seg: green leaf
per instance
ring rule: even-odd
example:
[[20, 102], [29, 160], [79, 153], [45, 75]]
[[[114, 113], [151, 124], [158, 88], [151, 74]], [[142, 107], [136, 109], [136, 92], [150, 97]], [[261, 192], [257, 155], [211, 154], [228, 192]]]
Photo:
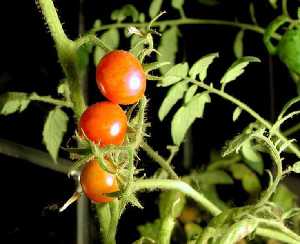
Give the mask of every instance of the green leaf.
[[152, 19], [157, 16], [161, 8], [162, 2], [164, 1], [160, 0], [152, 0], [151, 4], [149, 8], [149, 15], [151, 18]]
[[191, 222], [192, 223], [188, 223], [184, 225], [184, 230], [187, 237], [188, 242], [189, 241], [194, 240], [195, 237], [199, 236], [202, 232], [203, 230], [201, 226], [200, 228], [200, 226], [196, 224]]
[[272, 197], [272, 201], [276, 203], [278, 205], [285, 211], [287, 211], [291, 209], [292, 208], [296, 207], [297, 203], [297, 196], [286, 187], [285, 185], [281, 184], [276, 190], [276, 191]]
[[258, 58], [250, 56], [246, 56], [240, 58], [233, 63], [223, 76], [220, 82], [220, 83], [225, 85], [226, 84], [234, 80], [239, 76], [245, 71], [244, 68], [251, 62], [260, 62], [260, 60]]
[[8, 115], [17, 112], [21, 112], [25, 110], [29, 104], [30, 102], [30, 98], [28, 94], [20, 92], [9, 92], [2, 94], [0, 97], [0, 114], [4, 115]]
[[180, 82], [171, 87], [168, 92], [159, 109], [158, 115], [160, 120], [162, 121], [172, 108], [177, 102], [179, 100], [182, 98], [183, 98], [185, 92], [188, 87], [187, 83], [183, 81], [184, 82]]
[[275, 9], [279, 8], [278, 7], [277, 2], [279, 1], [277, 0], [269, 0], [270, 5]]
[[300, 173], [300, 161], [297, 162], [292, 165], [292, 171], [296, 173]]
[[216, 186], [214, 185], [205, 184], [201, 184], [199, 189], [197, 190], [201, 193], [204, 194], [207, 199], [215, 204], [222, 210], [224, 210], [228, 208], [228, 206], [219, 198], [219, 194], [217, 193]]
[[195, 85], [190, 86], [185, 95], [184, 99], [184, 103], [187, 104], [192, 98], [196, 92], [198, 87], [198, 86], [194, 84]]
[[184, 194], [178, 191], [172, 190], [164, 192], [163, 191], [160, 195], [159, 208], [160, 213], [160, 217], [164, 219], [165, 218], [171, 215], [174, 219], [175, 218], [179, 217], [185, 205], [185, 198]]
[[189, 72], [189, 75], [193, 78], [191, 79], [196, 79], [196, 77], [199, 73], [199, 77], [200, 81], [204, 81], [207, 75], [207, 70], [208, 68], [215, 58], [219, 57], [219, 54], [217, 53], [211, 53], [200, 58], [191, 68]]
[[225, 172], [226, 171], [220, 170], [212, 170], [214, 171], [210, 171], [200, 172], [192, 174], [193, 180], [198, 181], [199, 184], [208, 184], [212, 185], [221, 184], [233, 184], [233, 181], [230, 175]]
[[233, 120], [234, 123], [239, 117], [242, 111], [243, 110], [239, 107], [238, 107], [234, 110], [232, 118]]
[[250, 194], [258, 194], [261, 190], [261, 185], [259, 180], [257, 176], [246, 166], [242, 164], [238, 163], [230, 166], [230, 168], [229, 168], [232, 173], [234, 178], [242, 181], [243, 188]]
[[300, 7], [298, 7], [297, 10], [297, 18], [300, 19]]
[[155, 221], [151, 223], [152, 222], [147, 223], [143, 225], [139, 225], [137, 228], [141, 236], [152, 239], [153, 240], [157, 240], [158, 238], [159, 233], [160, 229], [161, 223], [160, 219], [156, 219]]
[[180, 10], [182, 10], [183, 4], [184, 4], [184, 0], [172, 0], [171, 4], [173, 8]]
[[144, 43], [143, 38], [137, 35], [132, 35], [130, 41], [130, 45], [131, 47], [130, 52], [134, 54], [136, 56], [138, 56], [140, 54], [144, 47]]
[[211, 102], [210, 97], [208, 93], [207, 92], [203, 92], [196, 95], [191, 99], [189, 103], [179, 109], [174, 116], [172, 121], [171, 124], [171, 132], [173, 141], [175, 145], [180, 145], [184, 138], [185, 134], [188, 129], [192, 124], [196, 118], [202, 118], [204, 111], [205, 104]]
[[[119, 39], [120, 39], [118, 30], [116, 29], [110, 29], [104, 33], [100, 38], [106, 45], [112, 49], [116, 49], [119, 45]], [[94, 55], [94, 62], [95, 66], [99, 63], [100, 59], [106, 54], [105, 50], [103, 50], [100, 46], [96, 46], [95, 48]]]
[[237, 58], [241, 58], [243, 55], [243, 42], [244, 34], [244, 30], [240, 30], [237, 34], [235, 39], [234, 41], [233, 50], [236, 57]]
[[249, 138], [249, 134], [245, 133], [242, 133], [236, 136], [232, 139], [226, 142], [226, 144], [223, 149], [222, 156], [225, 157], [228, 155], [232, 154], [233, 152], [238, 153], [243, 143]]
[[188, 72], [188, 65], [185, 61], [185, 63], [181, 63], [174, 66], [170, 69], [166, 73], [159, 84], [159, 86], [163, 86], [164, 87], [171, 85], [177, 82], [178, 82], [186, 77]]
[[111, 15], [111, 19], [115, 21], [120, 22], [124, 21], [127, 17], [131, 17], [133, 22], [137, 22], [139, 19], [139, 13], [135, 7], [134, 5], [130, 4], [125, 4], [121, 9], [117, 9], [113, 11]]
[[46, 146], [47, 149], [54, 161], [56, 161], [56, 160], [58, 153], [64, 134], [65, 133], [67, 129], [68, 117], [60, 108], [56, 108], [49, 112], [49, 113], [43, 128], [43, 141]]
[[158, 48], [158, 52], [161, 54], [157, 56], [157, 61], [162, 62], [166, 62], [164, 61], [170, 62], [170, 66], [165, 66], [160, 68], [161, 73], [164, 74], [175, 62], [176, 55], [178, 48], [178, 31], [177, 27], [171, 27], [171, 28], [165, 31], [162, 36], [160, 44]]
[[244, 142], [242, 148], [241, 147], [241, 152], [243, 156], [245, 163], [252, 169], [261, 175], [263, 174], [264, 167], [264, 163], [263, 159], [261, 155], [258, 151], [256, 151], [252, 144], [250, 140], [248, 140]]

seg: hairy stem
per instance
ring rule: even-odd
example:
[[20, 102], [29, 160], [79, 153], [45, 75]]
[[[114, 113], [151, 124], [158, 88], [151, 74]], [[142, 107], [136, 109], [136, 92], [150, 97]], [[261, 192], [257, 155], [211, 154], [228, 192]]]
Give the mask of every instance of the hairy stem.
[[202, 194], [198, 192], [194, 189], [188, 184], [184, 182], [179, 180], [163, 179], [143, 179], [145, 180], [140, 180], [136, 181], [133, 187], [134, 192], [135, 191], [148, 190], [156, 190], [160, 189], [169, 190], [177, 190], [185, 194], [190, 197], [206, 209], [213, 215], [215, 216], [221, 213], [221, 210], [211, 202]]
[[293, 244], [297, 244], [300, 242], [296, 239], [294, 239], [290, 237], [290, 236], [286, 234], [273, 229], [260, 227], [256, 229], [255, 233], [260, 236], [270, 239], [273, 239], [284, 242], [284, 243]]
[[176, 221], [175, 221], [173, 217], [169, 216], [165, 217], [167, 218], [162, 219], [161, 228], [160, 228], [158, 244], [170, 244], [171, 242], [171, 240], [172, 232], [175, 226]]
[[177, 175], [168, 162], [155, 151], [145, 142], [144, 141], [141, 145], [141, 147], [148, 155], [150, 157], [156, 162], [165, 170], [166, 170], [168, 174], [169, 174], [172, 179], [178, 179], [178, 177]]
[[56, 99], [53, 98], [49, 96], [40, 96], [34, 93], [30, 96], [30, 100], [35, 101], [37, 101], [52, 104], [57, 106], [61, 106], [71, 108], [73, 107], [72, 103], [69, 102], [64, 100]]

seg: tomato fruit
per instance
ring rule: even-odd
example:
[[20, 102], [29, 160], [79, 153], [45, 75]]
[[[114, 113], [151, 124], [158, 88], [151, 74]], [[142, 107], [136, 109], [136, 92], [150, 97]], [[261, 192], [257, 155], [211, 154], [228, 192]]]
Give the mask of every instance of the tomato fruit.
[[139, 101], [144, 94], [146, 87], [146, 76], [142, 66], [138, 59], [134, 55], [129, 52], [121, 50], [116, 50], [108, 53], [102, 58], [97, 66], [96, 71], [96, 79], [98, 87], [103, 95], [109, 100], [115, 103], [127, 105], [128, 104], [133, 104]]
[[110, 144], [119, 145], [123, 143], [125, 136], [127, 128], [127, 118], [125, 113], [119, 105], [106, 101], [102, 102], [99, 102], [92, 105], [87, 108], [82, 115], [79, 122], [79, 126], [81, 130], [80, 133], [84, 133], [86, 137], [95, 143], [103, 147]]
[[86, 164], [81, 172], [80, 177], [80, 181], [83, 191], [88, 198], [93, 201], [98, 203], [103, 202], [110, 202], [114, 198], [105, 196], [103, 194], [115, 192], [119, 190], [118, 184], [115, 175], [109, 173], [103, 170], [100, 166], [97, 160], [91, 160]]

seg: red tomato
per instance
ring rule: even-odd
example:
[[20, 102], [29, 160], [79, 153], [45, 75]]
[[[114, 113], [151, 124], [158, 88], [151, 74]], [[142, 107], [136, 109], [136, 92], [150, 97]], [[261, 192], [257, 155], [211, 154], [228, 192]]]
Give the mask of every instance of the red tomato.
[[104, 96], [111, 101], [118, 104], [133, 104], [139, 101], [141, 97], [143, 97], [146, 87], [146, 76], [142, 66], [138, 59], [134, 55], [129, 52], [121, 50], [116, 50], [109, 53], [102, 58], [97, 66], [96, 71], [96, 79], [98, 87]]
[[113, 200], [113, 198], [105, 196], [103, 194], [115, 192], [119, 190], [118, 184], [115, 175], [109, 173], [103, 170], [100, 166], [97, 160], [91, 160], [86, 164], [81, 172], [80, 178], [80, 182], [83, 190], [86, 196], [91, 200], [95, 202], [109, 202]]
[[119, 145], [123, 143], [125, 136], [127, 128], [127, 118], [125, 113], [119, 105], [107, 101], [96, 103], [88, 107], [82, 115], [79, 122], [79, 126], [85, 136], [95, 143], [103, 147], [110, 144]]

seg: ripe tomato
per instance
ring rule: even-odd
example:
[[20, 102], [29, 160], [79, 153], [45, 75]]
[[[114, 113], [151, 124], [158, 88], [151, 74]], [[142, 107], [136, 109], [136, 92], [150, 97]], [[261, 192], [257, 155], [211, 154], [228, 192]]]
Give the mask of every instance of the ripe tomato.
[[116, 50], [109, 53], [102, 58], [97, 66], [96, 71], [96, 79], [98, 87], [104, 96], [111, 101], [118, 104], [132, 104], [137, 102], [144, 94], [146, 87], [146, 76], [142, 66], [138, 59], [134, 55], [129, 52], [121, 50]]
[[88, 107], [82, 115], [79, 122], [79, 126], [85, 136], [95, 143], [100, 145], [102, 147], [110, 144], [119, 145], [123, 143], [125, 136], [127, 128], [127, 118], [125, 113], [119, 105], [106, 101], [96, 103]]
[[97, 160], [91, 160], [86, 164], [81, 172], [80, 178], [80, 182], [83, 190], [86, 196], [91, 200], [95, 202], [109, 202], [113, 200], [113, 198], [105, 196], [102, 194], [115, 192], [119, 190], [118, 184], [115, 175], [109, 173], [103, 170], [100, 166]]

